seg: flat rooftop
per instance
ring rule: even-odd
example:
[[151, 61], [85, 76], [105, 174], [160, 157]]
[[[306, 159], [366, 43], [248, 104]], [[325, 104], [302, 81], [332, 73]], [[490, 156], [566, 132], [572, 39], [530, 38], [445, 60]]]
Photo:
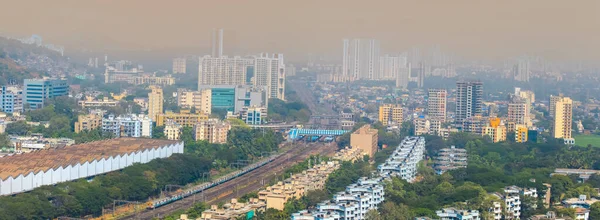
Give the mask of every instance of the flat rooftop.
[[60, 148], [46, 149], [34, 152], [2, 157], [0, 159], [0, 179], [4, 180], [10, 176], [15, 177], [21, 174], [26, 175], [31, 172], [36, 173], [40, 171], [46, 171], [52, 168], [53, 169], [60, 167], [66, 167], [70, 165], [80, 164], [114, 156], [121, 155], [144, 150], [161, 147], [167, 145], [178, 143], [178, 141], [153, 139], [145, 138], [138, 138], [125, 137], [68, 146]]

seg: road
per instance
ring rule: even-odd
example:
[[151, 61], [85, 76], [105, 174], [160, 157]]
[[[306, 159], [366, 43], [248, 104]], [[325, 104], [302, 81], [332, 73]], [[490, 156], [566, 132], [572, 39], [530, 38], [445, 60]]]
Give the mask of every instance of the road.
[[233, 198], [237, 198], [245, 194], [259, 189], [267, 184], [272, 180], [280, 175], [282, 171], [303, 160], [314, 154], [323, 155], [330, 155], [334, 153], [336, 149], [335, 143], [310, 143], [306, 144], [302, 143], [297, 146], [293, 147], [270, 163], [266, 165], [225, 183], [206, 190], [202, 192], [167, 205], [151, 210], [145, 210], [132, 216], [126, 217], [122, 219], [144, 219], [161, 218], [181, 209], [187, 209], [191, 207], [197, 202], [205, 202], [209, 205], [218, 203], [224, 201], [226, 202]]
[[337, 113], [333, 111], [329, 104], [323, 104], [319, 103], [310, 87], [308, 87], [306, 81], [292, 80], [287, 82], [295, 93], [296, 92], [301, 101], [307, 105], [309, 109], [312, 113], [312, 115], [337, 115]]

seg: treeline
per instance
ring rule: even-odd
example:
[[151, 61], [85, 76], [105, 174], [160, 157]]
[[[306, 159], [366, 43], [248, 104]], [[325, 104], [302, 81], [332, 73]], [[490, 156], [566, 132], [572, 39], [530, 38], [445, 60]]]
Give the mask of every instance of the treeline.
[[49, 219], [64, 216], [78, 217], [88, 215], [102, 215], [102, 208], [116, 200], [143, 201], [148, 197], [158, 195], [165, 185], [170, 184], [183, 185], [192, 182], [201, 177], [202, 173], [210, 170], [211, 166], [210, 160], [189, 155], [176, 154], [168, 158], [154, 160], [146, 164], [137, 164], [126, 168], [121, 171], [113, 172], [96, 177], [91, 181], [84, 179], [72, 182], [61, 183], [54, 186], [45, 186], [37, 188], [30, 192], [9, 196], [0, 197], [0, 219]]
[[10, 196], [0, 197], [0, 219], [48, 219], [62, 216], [79, 217], [90, 215], [101, 215], [103, 207], [112, 204], [114, 200], [123, 200], [144, 202], [149, 197], [157, 196], [166, 185], [185, 185], [199, 181], [205, 173], [215, 169], [227, 167], [231, 163], [241, 160], [249, 160], [260, 157], [262, 152], [276, 151], [282, 137], [271, 131], [254, 130], [247, 128], [236, 128], [230, 132], [227, 144], [210, 144], [203, 141], [197, 142], [193, 141], [185, 142], [185, 154], [176, 154], [168, 158], [154, 160], [146, 164], [137, 164], [124, 169], [95, 177], [91, 180], [82, 179], [77, 181], [62, 183], [52, 186], [44, 186], [25, 193]]
[[292, 122], [296, 121], [303, 122], [308, 122], [310, 118], [311, 113], [307, 105], [299, 101], [290, 102], [286, 102], [278, 99], [270, 99], [268, 105], [269, 103], [268, 109], [268, 113], [267, 115], [270, 121], [279, 121]]

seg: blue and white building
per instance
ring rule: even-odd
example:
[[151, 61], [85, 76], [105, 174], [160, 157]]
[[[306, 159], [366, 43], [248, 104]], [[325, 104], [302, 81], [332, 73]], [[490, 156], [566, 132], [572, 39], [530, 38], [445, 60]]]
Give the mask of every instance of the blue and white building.
[[460, 210], [453, 208], [447, 208], [440, 210], [436, 211], [436, 213], [440, 219], [441, 220], [481, 220], [480, 216], [479, 211], [475, 210]]
[[409, 182], [413, 182], [415, 179], [419, 162], [423, 159], [425, 150], [425, 141], [424, 137], [419, 137], [414, 136], [410, 137], [406, 137], [392, 154], [386, 161], [386, 162], [378, 166], [378, 171], [381, 177], [387, 178], [394, 177], [399, 177]]
[[114, 115], [110, 115], [102, 120], [102, 131], [107, 132], [113, 133], [117, 137], [152, 137], [152, 120], [146, 115], [137, 115], [133, 114], [131, 115], [126, 115], [115, 117]]
[[23, 91], [21, 88], [17, 87], [10, 87], [4, 86], [1, 88], [0, 95], [0, 110], [3, 112], [7, 113], [22, 112], [23, 110]]
[[265, 123], [265, 120], [267, 116], [267, 108], [265, 107], [244, 107], [240, 113], [242, 121], [249, 125], [259, 125]]
[[69, 90], [69, 86], [66, 80], [58, 79], [25, 79], [24, 82], [23, 98], [23, 102], [30, 109], [39, 109], [44, 107], [45, 100], [56, 97], [68, 95]]

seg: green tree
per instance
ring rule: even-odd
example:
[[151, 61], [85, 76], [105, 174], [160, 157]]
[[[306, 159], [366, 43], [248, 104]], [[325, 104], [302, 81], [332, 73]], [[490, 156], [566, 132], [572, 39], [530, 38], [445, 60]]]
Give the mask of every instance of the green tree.
[[592, 204], [590, 208], [589, 218], [592, 219], [600, 219], [600, 202], [596, 202]]
[[385, 220], [410, 220], [416, 217], [409, 207], [403, 204], [396, 204], [392, 202], [387, 201], [385, 202], [384, 202], [380, 209], [382, 219]]
[[16, 122], [15, 122], [7, 124], [6, 129], [6, 133], [7, 133], [11, 135], [21, 135], [19, 136], [25, 135], [28, 133], [31, 128], [32, 127], [25, 122], [27, 121], [18, 121]]

